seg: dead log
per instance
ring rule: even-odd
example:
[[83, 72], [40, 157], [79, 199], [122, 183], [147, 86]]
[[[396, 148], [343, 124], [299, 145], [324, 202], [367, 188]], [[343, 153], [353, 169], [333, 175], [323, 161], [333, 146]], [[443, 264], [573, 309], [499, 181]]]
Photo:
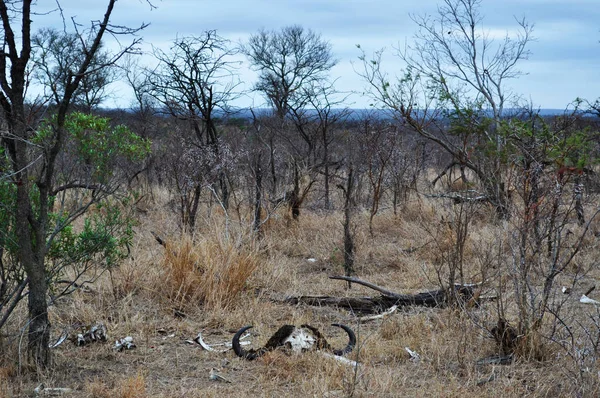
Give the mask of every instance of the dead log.
[[[434, 307], [444, 305], [448, 303], [448, 290], [444, 289], [433, 290], [414, 294], [401, 294], [395, 293], [366, 281], [361, 280], [357, 278], [344, 276], [329, 276], [330, 279], [342, 280], [359, 284], [380, 292], [382, 296], [390, 299], [395, 300], [393, 305], [404, 306], [413, 305], [419, 306]], [[467, 284], [463, 285], [457, 284], [454, 287], [456, 297], [466, 302], [475, 296], [475, 289], [480, 286], [477, 284]]]
[[[290, 304], [304, 304], [314, 306], [334, 306], [347, 309], [357, 313], [378, 313], [386, 310], [395, 305], [399, 307], [410, 306], [440, 307], [448, 304], [448, 291], [443, 289], [427, 291], [414, 294], [401, 294], [395, 293], [366, 281], [361, 280], [357, 278], [344, 276], [330, 276], [329, 279], [341, 280], [362, 285], [368, 287], [381, 293], [381, 295], [373, 297], [343, 297], [321, 296], [302, 296], [288, 297], [284, 301]], [[464, 285], [455, 285], [455, 293], [461, 301], [466, 302], [475, 297], [475, 290], [480, 286], [477, 284], [466, 284]]]
[[383, 296], [375, 297], [343, 297], [321, 296], [295, 296], [293, 297], [289, 297], [284, 300], [285, 303], [296, 305], [297, 304], [302, 304], [314, 306], [331, 306], [348, 309], [349, 310], [356, 313], [378, 313], [390, 307], [394, 304]]

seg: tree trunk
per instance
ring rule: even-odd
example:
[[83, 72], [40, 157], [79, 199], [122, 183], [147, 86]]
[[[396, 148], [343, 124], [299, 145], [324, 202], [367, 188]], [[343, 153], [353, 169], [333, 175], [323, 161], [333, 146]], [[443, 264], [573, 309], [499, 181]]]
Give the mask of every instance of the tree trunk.
[[575, 176], [574, 187], [574, 191], [573, 191], [575, 202], [575, 208], [579, 225], [582, 226], [585, 224], [585, 217], [583, 203], [583, 196], [584, 186], [581, 182], [581, 178], [578, 174]]
[[270, 169], [272, 183], [271, 190], [271, 197], [276, 199], [277, 195], [277, 180], [275, 160], [274, 138], [272, 134], [269, 140]]
[[[352, 227], [353, 202], [352, 198], [354, 193], [354, 173], [352, 167], [349, 167], [347, 185], [345, 191], [344, 222], [344, 263], [345, 275], [349, 277], [354, 273], [354, 266], [355, 250]], [[348, 280], [348, 288], [351, 288], [351, 282]]]
[[254, 213], [254, 221], [253, 230], [260, 235], [261, 231], [261, 216], [262, 188], [262, 179], [261, 158], [261, 154], [259, 153], [256, 160], [255, 167], [255, 190]]
[[330, 181], [329, 160], [328, 145], [326, 139], [324, 139], [324, 148], [323, 146], [324, 153], [323, 157], [324, 161], [324, 186], [325, 194], [324, 192], [325, 210], [331, 210], [330, 193]]
[[24, 263], [29, 279], [29, 284], [28, 307], [30, 321], [28, 337], [28, 351], [31, 358], [35, 364], [43, 368], [50, 364], [50, 355], [49, 344], [50, 326], [47, 310], [47, 283], [43, 261], [35, 259], [32, 264], [28, 266]]
[[[194, 191], [191, 206], [189, 206], [187, 217], [187, 227], [188, 231], [187, 232], [191, 235], [193, 235], [200, 200], [202, 187], [199, 184], [195, 187]], [[183, 223], [184, 227], [186, 223]]]
[[[28, 175], [25, 169], [19, 176], [17, 191], [17, 202], [15, 228], [18, 241], [18, 258], [25, 270], [29, 281], [28, 307], [29, 315], [28, 346], [29, 357], [37, 366], [46, 367], [50, 362], [50, 353], [48, 348], [50, 323], [48, 318], [46, 297], [48, 289], [44, 263], [45, 240], [39, 241], [33, 236], [37, 230], [30, 222], [34, 216], [31, 212], [30, 201], [30, 187], [27, 181]], [[25, 162], [17, 162], [22, 171], [26, 164]], [[25, 146], [19, 142], [18, 146], [25, 150]], [[39, 242], [37, 247], [33, 247], [34, 242]], [[18, 159], [26, 159], [24, 154]]]
[[229, 207], [230, 195], [230, 193], [225, 172], [221, 172], [219, 175], [219, 184], [221, 195], [221, 199], [222, 205], [225, 211], [227, 211]]
[[12, 131], [15, 136], [23, 139], [14, 141], [13, 165], [17, 187], [16, 198], [15, 231], [18, 245], [17, 256], [26, 273], [28, 280], [28, 308], [29, 314], [28, 351], [29, 357], [37, 366], [46, 367], [50, 363], [49, 340], [49, 326], [46, 296], [48, 285], [44, 263], [45, 253], [45, 236], [48, 207], [47, 189], [40, 190], [39, 197], [39, 214], [35, 215], [32, 207], [32, 184], [29, 172], [30, 163], [28, 149], [28, 128], [25, 122], [24, 104], [21, 96], [17, 96], [13, 99], [13, 118]]
[[301, 202], [300, 195], [300, 180], [298, 168], [297, 164], [294, 160], [294, 186], [292, 194], [289, 202], [293, 219], [295, 220], [299, 219]]

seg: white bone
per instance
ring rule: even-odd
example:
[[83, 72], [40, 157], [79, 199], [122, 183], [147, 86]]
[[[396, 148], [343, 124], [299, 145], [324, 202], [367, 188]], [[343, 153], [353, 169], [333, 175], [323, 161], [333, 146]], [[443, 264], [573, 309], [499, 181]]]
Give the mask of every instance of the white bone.
[[589, 304], [600, 305], [600, 301], [595, 300], [590, 298], [585, 295], [581, 295], [583, 296], [580, 299], [580, 303]]

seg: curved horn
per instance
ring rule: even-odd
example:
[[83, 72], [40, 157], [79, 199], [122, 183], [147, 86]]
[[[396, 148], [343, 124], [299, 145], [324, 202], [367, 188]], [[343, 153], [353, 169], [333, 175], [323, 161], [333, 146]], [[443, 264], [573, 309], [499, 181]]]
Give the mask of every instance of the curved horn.
[[261, 356], [256, 352], [252, 351], [247, 351], [242, 348], [239, 341], [240, 337], [244, 332], [253, 326], [246, 326], [239, 329], [232, 339], [232, 347], [235, 353], [239, 357], [244, 358], [249, 360], [253, 360]]
[[340, 356], [350, 353], [352, 351], [356, 344], [356, 336], [354, 332], [349, 327], [342, 324], [332, 324], [332, 326], [334, 326], [342, 328], [347, 334], [349, 338], [349, 341], [347, 345], [344, 349], [340, 350], [333, 350], [333, 354]]

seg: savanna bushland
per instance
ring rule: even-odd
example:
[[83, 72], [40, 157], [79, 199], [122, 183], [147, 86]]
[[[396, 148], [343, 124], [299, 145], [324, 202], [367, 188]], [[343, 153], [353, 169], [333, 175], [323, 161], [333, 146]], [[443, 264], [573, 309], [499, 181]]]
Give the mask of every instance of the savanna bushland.
[[[347, 106], [347, 93], [337, 92], [331, 70], [337, 62], [331, 44], [317, 32], [296, 25], [254, 33], [246, 43], [233, 43], [211, 30], [173, 40], [169, 48], [153, 50], [151, 69], [140, 62], [138, 45], [146, 25], [131, 27], [110, 25], [111, 12], [119, 3], [109, 0], [102, 21], [58, 29], [34, 25], [35, 1], [0, 1], [4, 43], [0, 71], [0, 396], [19, 397], [53, 392], [76, 397], [299, 396], [598, 396], [599, 390], [600, 302], [594, 300], [600, 248], [599, 108], [593, 99], [574, 99], [562, 113], [546, 114], [523, 102], [505, 83], [523, 77], [518, 65], [528, 58], [533, 26], [525, 19], [515, 21], [518, 34], [497, 42], [487, 37], [477, 0], [444, 0], [434, 17], [413, 17], [416, 33], [409, 45], [395, 53], [407, 67], [393, 74], [387, 73], [382, 50], [369, 55], [359, 47], [354, 71], [364, 78], [361, 93], [372, 98], [373, 110], [357, 110]], [[335, 348], [346, 344], [346, 335], [331, 323], [347, 324], [358, 336], [357, 346], [345, 357], [357, 363], [337, 361], [316, 350], [297, 355], [278, 349], [253, 362], [238, 358], [224, 345], [241, 326], [252, 325], [251, 346], [260, 348], [282, 324], [317, 326]], [[265, 97], [262, 107], [238, 110], [232, 106], [241, 95], [238, 73], [240, 54], [259, 76], [252, 89]], [[111, 82], [126, 81], [135, 96], [130, 109], [103, 109]], [[106, 328], [107, 339], [77, 341], [99, 324]], [[135, 348], [118, 350], [113, 342], [130, 336]], [[107, 35], [119, 35], [120, 49], [104, 46]], [[199, 333], [216, 351], [205, 350], [194, 340]]]

